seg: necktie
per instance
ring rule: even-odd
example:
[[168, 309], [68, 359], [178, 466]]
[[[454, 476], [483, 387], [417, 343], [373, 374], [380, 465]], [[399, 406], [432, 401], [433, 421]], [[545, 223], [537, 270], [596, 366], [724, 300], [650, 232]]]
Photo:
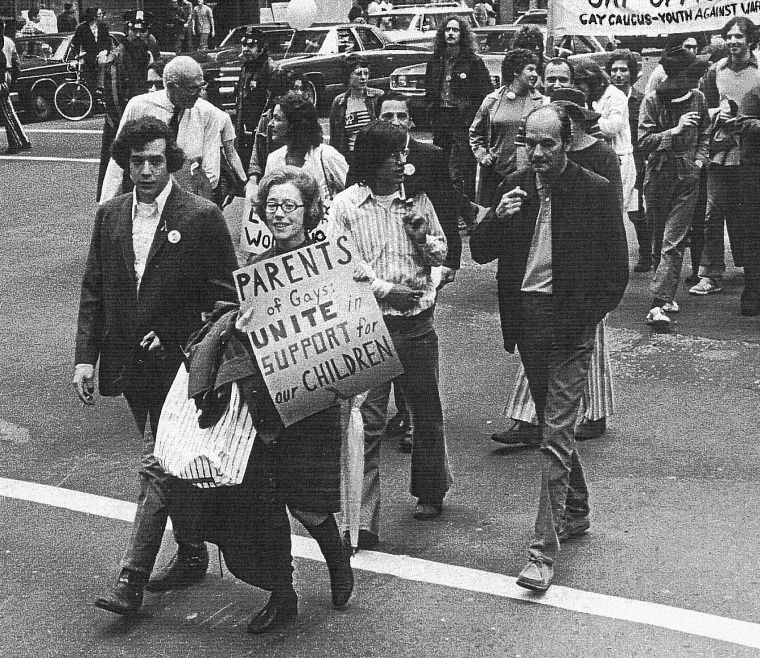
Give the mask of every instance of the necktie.
[[168, 125], [174, 135], [176, 141], [178, 135], [179, 127], [182, 116], [184, 112], [184, 108], [176, 107], [174, 111]]

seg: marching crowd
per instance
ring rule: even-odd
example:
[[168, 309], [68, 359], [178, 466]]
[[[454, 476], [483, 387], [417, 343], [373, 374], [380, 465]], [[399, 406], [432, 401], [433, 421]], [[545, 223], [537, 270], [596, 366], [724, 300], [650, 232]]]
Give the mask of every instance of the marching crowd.
[[[639, 249], [638, 272], [653, 271], [652, 300], [645, 322], [663, 328], [678, 309], [676, 299], [685, 247], [704, 231], [704, 246], [691, 294], [718, 293], [724, 271], [723, 226], [727, 222], [735, 264], [744, 266], [743, 315], [760, 315], [760, 232], [753, 183], [760, 178], [760, 78], [753, 53], [757, 30], [747, 18], [732, 18], [722, 30], [729, 55], [710, 64], [697, 58], [680, 34], [663, 53], [661, 81], [644, 98], [632, 87], [638, 78], [638, 61], [627, 49], [611, 52], [605, 69], [587, 61], [543, 60], [539, 49], [518, 47], [504, 55], [500, 88], [495, 91], [466, 21], [454, 17], [439, 27], [426, 76], [426, 96], [435, 146], [412, 138], [408, 99], [368, 87], [369, 67], [358, 54], [345, 57], [346, 91], [335, 98], [330, 113], [330, 145], [324, 143], [309, 80], [275, 67], [261, 33], [249, 28], [240, 44], [245, 61], [237, 89], [237, 123], [202, 98], [205, 85], [201, 68], [191, 57], [177, 56], [162, 68], [146, 56], [145, 12], [130, 12], [126, 46], [111, 59], [98, 207], [81, 291], [73, 386], [83, 405], [94, 405], [95, 365], [101, 395], [124, 396], [144, 440], [137, 514], [115, 587], [94, 604], [119, 615], [139, 610], [145, 593], [188, 586], [204, 578], [208, 565], [207, 540], [218, 544], [233, 574], [272, 593], [266, 605], [253, 616], [247, 631], [258, 634], [290, 622], [297, 613], [287, 510], [313, 535], [326, 559], [335, 609], [346, 607], [354, 588], [350, 545], [334, 515], [341, 511], [340, 450], [344, 432], [338, 404], [287, 427], [281, 422], [247, 339], [231, 276], [239, 263], [220, 209], [231, 195], [246, 195], [274, 236], [271, 249], [248, 260], [257, 263], [333, 236], [349, 234], [362, 261], [353, 276], [370, 284], [405, 372], [368, 392], [361, 403], [364, 438], [364, 475], [357, 549], [373, 549], [381, 543], [381, 439], [398, 434], [400, 448], [411, 453], [410, 492], [417, 500], [413, 518], [424, 522], [439, 517], [453, 481], [446, 444], [434, 313], [438, 289], [455, 281], [465, 232], [476, 263], [497, 262], [497, 291], [505, 350], [519, 353], [522, 365], [507, 409], [514, 425], [492, 437], [502, 444], [526, 443], [540, 449], [541, 484], [534, 532], [517, 585], [541, 592], [550, 588], [561, 543], [585, 533], [590, 526], [589, 494], [576, 441], [601, 435], [614, 403], [604, 318], [621, 301], [629, 276], [624, 216], [635, 225]], [[258, 434], [242, 485], [205, 491], [166, 473], [153, 454], [161, 411], [177, 371], [184, 362], [201, 423], [215, 424], [237, 385]], [[172, 518], [177, 551], [169, 565], [151, 577], [168, 516]], [[696, 222], [701, 185], [707, 190], [702, 225]], [[387, 421], [391, 387], [399, 414]], [[479, 205], [489, 208], [480, 222], [475, 221]]]

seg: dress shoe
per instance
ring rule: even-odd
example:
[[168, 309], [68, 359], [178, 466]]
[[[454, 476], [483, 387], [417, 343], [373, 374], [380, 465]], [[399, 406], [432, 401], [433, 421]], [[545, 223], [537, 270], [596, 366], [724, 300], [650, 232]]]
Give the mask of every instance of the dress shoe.
[[527, 589], [542, 592], [547, 591], [551, 584], [553, 579], [553, 565], [533, 559], [522, 569], [517, 579], [516, 584]]
[[443, 505], [443, 502], [424, 502], [420, 500], [417, 504], [413, 517], [417, 520], [432, 520], [441, 514]]
[[95, 600], [94, 605], [101, 609], [118, 614], [127, 615], [136, 613], [142, 606], [144, 590], [148, 575], [123, 568], [115, 587], [110, 593]]
[[157, 592], [187, 587], [202, 580], [205, 576], [209, 561], [208, 553], [205, 544], [191, 546], [181, 545], [167, 566], [160, 571], [155, 578], [150, 579], [146, 587], [148, 591]]
[[377, 547], [380, 543], [379, 536], [375, 533], [364, 529], [360, 529], [359, 532], [357, 545], [357, 549], [366, 550], [371, 550]]
[[557, 533], [558, 539], [561, 543], [573, 538], [579, 537], [586, 533], [590, 527], [590, 522], [588, 517], [574, 518], [566, 518], [562, 529]]
[[288, 590], [272, 592], [269, 600], [265, 606], [253, 617], [247, 627], [247, 632], [253, 634], [260, 634], [285, 625], [296, 617], [298, 613], [297, 607], [298, 599], [296, 592], [291, 588]]
[[579, 441], [583, 441], [597, 438], [603, 434], [606, 430], [606, 418], [601, 418], [596, 420], [592, 420], [584, 419], [577, 427], [575, 431], [575, 439]]
[[515, 445], [524, 444], [536, 447], [540, 446], [543, 436], [543, 426], [533, 424], [518, 420], [514, 420], [513, 424], [510, 428], [503, 432], [498, 432], [491, 435], [492, 440], [507, 445]]
[[399, 451], [408, 454], [412, 452], [413, 446], [413, 440], [411, 436], [401, 436], [398, 443]]

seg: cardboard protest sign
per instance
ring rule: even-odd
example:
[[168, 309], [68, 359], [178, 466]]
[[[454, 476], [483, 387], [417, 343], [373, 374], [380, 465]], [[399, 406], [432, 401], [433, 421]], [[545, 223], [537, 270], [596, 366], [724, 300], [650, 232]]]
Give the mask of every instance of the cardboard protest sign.
[[760, 0], [749, 0], [745, 2], [732, 0], [624, 0], [555, 0], [549, 3], [548, 25], [551, 33], [558, 36], [568, 34], [607, 35], [654, 35], [719, 29], [730, 19], [736, 16], [745, 16], [756, 23], [760, 21]]
[[260, 368], [272, 398], [284, 424], [288, 426], [343, 399], [372, 388], [401, 374], [403, 370], [369, 283], [354, 281], [353, 274], [359, 258], [349, 237], [343, 235], [277, 256], [236, 271], [234, 277], [248, 333]]
[[255, 212], [251, 198], [246, 196], [243, 208], [240, 247], [243, 252], [255, 254], [262, 253], [272, 247], [273, 239], [271, 232], [263, 220]]

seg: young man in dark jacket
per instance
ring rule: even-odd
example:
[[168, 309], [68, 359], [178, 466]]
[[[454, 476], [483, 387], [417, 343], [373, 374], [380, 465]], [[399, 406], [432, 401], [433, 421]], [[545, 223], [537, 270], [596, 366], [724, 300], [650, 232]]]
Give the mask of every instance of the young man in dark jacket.
[[442, 149], [448, 158], [451, 178], [459, 196], [459, 216], [470, 226], [474, 218], [470, 201], [475, 195], [476, 162], [469, 144], [469, 128], [484, 98], [493, 88], [488, 71], [483, 61], [475, 52], [472, 32], [466, 21], [459, 17], [452, 17], [438, 28], [435, 39], [433, 56], [427, 66], [425, 79], [426, 101], [433, 129], [434, 144]]

